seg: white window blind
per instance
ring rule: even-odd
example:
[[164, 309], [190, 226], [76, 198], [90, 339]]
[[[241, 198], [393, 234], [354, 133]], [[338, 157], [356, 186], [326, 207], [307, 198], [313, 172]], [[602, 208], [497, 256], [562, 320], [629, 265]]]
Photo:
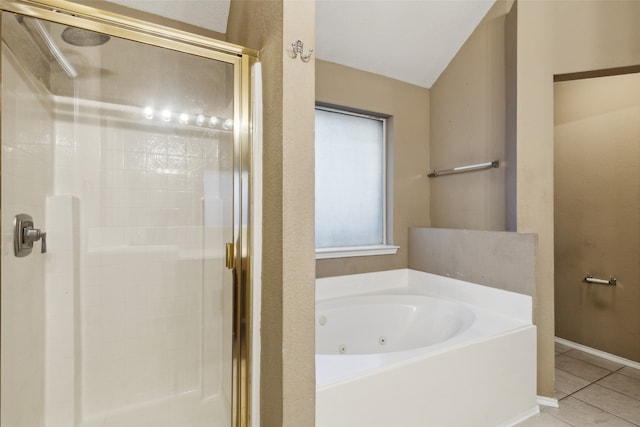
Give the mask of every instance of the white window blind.
[[316, 249], [373, 246], [386, 245], [385, 224], [386, 217], [385, 212], [385, 154], [386, 150], [385, 137], [385, 119], [378, 118], [318, 107], [316, 111], [316, 166], [315, 170], [316, 182]]

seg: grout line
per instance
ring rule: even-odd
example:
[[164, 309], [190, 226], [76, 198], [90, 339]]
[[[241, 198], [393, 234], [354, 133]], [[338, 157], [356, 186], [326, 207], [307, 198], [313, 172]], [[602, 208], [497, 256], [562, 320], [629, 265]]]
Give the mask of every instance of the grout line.
[[[594, 405], [594, 404], [581, 399], [575, 395], [574, 398], [586, 404], [594, 407], [615, 417], [623, 420], [635, 426], [639, 425], [630, 420], [599, 406]], [[612, 372], [580, 389], [568, 396], [570, 396], [584, 389], [613, 374], [618, 371], [612, 371]], [[617, 390], [614, 390], [601, 384], [597, 384], [600, 386], [607, 389], [617, 393], [621, 394], [630, 398], [637, 401], [638, 400], [621, 392]], [[622, 367], [618, 369], [619, 371]]]
[[[611, 412], [601, 407], [594, 405], [594, 404], [581, 399], [578, 397], [574, 397], [574, 399], [578, 400], [583, 403], [587, 405], [595, 408], [600, 410], [605, 413], [609, 414], [615, 418], [622, 420], [634, 426], [638, 426], [639, 425], [617, 414]], [[575, 426], [578, 427], [582, 427], [580, 426]]]
[[[562, 371], [572, 376], [589, 382], [590, 383], [580, 389], [588, 387], [588, 386], [597, 382], [604, 378], [618, 371], [612, 371], [608, 370], [607, 369], [608, 373], [594, 380], [590, 380], [579, 376], [573, 373], [557, 367], [555, 369]], [[596, 366], [598, 365], [594, 365], [592, 366]]]
[[[607, 374], [595, 380], [591, 381], [586, 385], [570, 393], [558, 400], [560, 406], [562, 401], [568, 397], [572, 397], [587, 405], [598, 409], [616, 418], [629, 423], [637, 427], [640, 427], [640, 426], [632, 421], [593, 404], [594, 403], [587, 402], [574, 395], [580, 391], [585, 389], [607, 377], [619, 372], [626, 366], [623, 365], [616, 369], [612, 370], [607, 369], [584, 360], [567, 355], [569, 357], [609, 371]], [[598, 385], [607, 389], [625, 396], [637, 401], [639, 400], [620, 391], [609, 388], [602, 384], [598, 384]], [[548, 414], [560, 421], [574, 427], [580, 427], [568, 421], [551, 414]], [[589, 381], [563, 369], [557, 368], [557, 369], [581, 379]], [[570, 349], [564, 352], [559, 352], [556, 356], [565, 354], [573, 349], [569, 348]], [[629, 378], [634, 379], [636, 378], [626, 376]], [[576, 350], [587, 353], [579, 349]], [[593, 356], [600, 357], [600, 356], [593, 355]]]
[[[607, 389], [618, 393], [636, 401], [640, 402], [640, 399], [639, 399], [624, 392], [620, 390], [614, 389], [604, 384], [598, 384], [598, 385]], [[630, 377], [626, 377], [639, 382], [638, 383], [640, 384], [640, 380], [635, 380], [637, 379]], [[597, 382], [609, 376], [609, 375], [606, 376], [596, 381]], [[614, 373], [616, 372], [612, 372], [612, 374]]]
[[553, 350], [557, 353], [555, 355], [557, 356], [563, 354], [564, 354], [574, 349], [565, 345], [562, 346], [567, 347], [567, 349], [563, 351], [562, 351], [555, 349]]
[[573, 424], [573, 423], [558, 417], [552, 414], [550, 414], [552, 417], [560, 421], [561, 422], [573, 427], [581, 427], [581, 426]]
[[639, 425], [632, 421], [622, 416], [609, 411], [609, 410], [603, 408], [581, 399], [579, 397], [575, 397], [575, 399], [579, 400], [583, 403], [591, 406], [601, 410], [602, 411], [609, 414], [630, 424], [634, 426], [639, 426]]
[[[584, 354], [588, 354], [591, 356], [599, 358], [603, 360], [608, 361], [608, 360], [598, 356], [593, 355], [577, 349], [571, 349], [571, 350], [567, 352], [562, 354], [575, 360], [578, 360], [596, 367], [602, 369], [612, 372], [616, 372], [621, 369], [625, 367], [624, 365], [620, 366], [620, 367], [613, 370], [608, 368], [606, 368], [600, 365], [596, 365], [595, 363], [572, 356], [568, 354], [566, 354], [572, 350], [575, 350]], [[617, 363], [620, 365], [622, 364]], [[614, 363], [616, 362], [611, 362]]]
[[[568, 397], [572, 397], [587, 405], [595, 408], [610, 415], [616, 419], [622, 420], [636, 427], [640, 427], [640, 425], [617, 414], [611, 412], [592, 403], [585, 401], [574, 395], [580, 391], [585, 389], [607, 377], [612, 375], [618, 373], [634, 380], [639, 380], [636, 378], [625, 375], [619, 371], [627, 367], [634, 369], [634, 366], [624, 365], [612, 370], [569, 355], [566, 356], [605, 370], [609, 372], [607, 374], [590, 382], [586, 385], [572, 392], [561, 398], [557, 399], [560, 406], [562, 401]], [[568, 347], [570, 348], [563, 352], [556, 352], [554, 358], [560, 355], [562, 355], [574, 349], [603, 359], [609, 360], [598, 355], [583, 351], [582, 349]], [[626, 394], [618, 390], [615, 390], [602, 384], [597, 384], [600, 386], [639, 402], [640, 400]], [[561, 422], [574, 427], [583, 427], [574, 424], [571, 422], [556, 416], [548, 411], [547, 414], [560, 421]], [[556, 368], [557, 369], [571, 375], [584, 380], [589, 381], [572, 373], [562, 369]]]
[[[586, 385], [578, 389], [564, 397], [563, 399], [570, 396], [584, 389], [585, 389], [603, 379], [613, 374], [618, 371], [610, 371], [609, 373], [597, 379], [590, 382]], [[580, 377], [565, 370], [559, 368], [555, 368], [557, 369], [574, 376], [578, 378], [580, 378], [586, 381], [590, 381], [588, 380]], [[621, 367], [617, 370], [622, 369]], [[601, 386], [603, 385], [597, 384]], [[617, 390], [612, 390], [615, 391]]]
[[[638, 381], [640, 381], [640, 378], [637, 378], [633, 376], [625, 374], [626, 373], [620, 372], [620, 374], [628, 378], [634, 379]], [[626, 366], [623, 366], [621, 369], [620, 367], [620, 371], [625, 367], [638, 371], [640, 371], [640, 369], [630, 367]]]

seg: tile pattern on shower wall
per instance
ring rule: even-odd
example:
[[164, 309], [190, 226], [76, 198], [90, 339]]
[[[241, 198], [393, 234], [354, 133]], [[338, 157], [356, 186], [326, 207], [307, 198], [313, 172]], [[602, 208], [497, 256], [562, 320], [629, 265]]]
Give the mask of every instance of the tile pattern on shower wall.
[[232, 139], [230, 134], [162, 124], [153, 128], [142, 121], [134, 123], [113, 117], [94, 120], [97, 114], [93, 107], [81, 105], [81, 118], [74, 123], [65, 122], [63, 114], [57, 126], [57, 141], [76, 140], [71, 160], [64, 154], [58, 157], [60, 165], [70, 165], [61, 174], [76, 176], [69, 181], [80, 195], [83, 227], [80, 317], [81, 321], [82, 407], [84, 418], [92, 421], [108, 420], [118, 408], [133, 408], [137, 405], [191, 392], [202, 398], [221, 393], [222, 310], [223, 244], [232, 224], [225, 224], [222, 217], [231, 213], [231, 194], [221, 189], [228, 188], [232, 177]]
[[45, 255], [39, 253], [39, 242], [35, 244], [33, 253], [29, 257], [17, 258], [13, 252], [13, 219], [17, 213], [26, 213], [32, 215], [36, 227], [43, 227], [45, 219], [45, 197], [50, 191], [51, 178], [53, 129], [48, 91], [20, 66], [10, 50], [3, 47], [2, 55], [2, 265], [0, 269], [2, 286], [1, 331], [2, 342], [1, 369], [2, 393], [0, 393], [2, 411], [0, 422], [2, 426], [40, 425], [44, 404], [45, 331], [44, 294]]
[[220, 226], [222, 214], [229, 215], [231, 207], [231, 195], [222, 191], [232, 180], [233, 141], [231, 133], [196, 127], [180, 127], [160, 122], [151, 126], [143, 116], [136, 122], [119, 117], [103, 118], [110, 113], [115, 116], [122, 114], [115, 105], [105, 104], [103, 108], [87, 102], [80, 102], [81, 117], [73, 121], [73, 103], [62, 97], [56, 97], [56, 122], [55, 181], [56, 193], [81, 195], [83, 202], [83, 220], [88, 228], [89, 247], [129, 244], [135, 245], [154, 244], [178, 244], [184, 246], [191, 242], [193, 247], [202, 247], [198, 238], [200, 232], [192, 228], [203, 225]]
[[[184, 247], [190, 243], [197, 248], [201, 247], [199, 239], [204, 216], [212, 216], [213, 224], [221, 226], [220, 206], [231, 199], [220, 190], [225, 182], [221, 180], [220, 175], [231, 177], [232, 141], [229, 134], [177, 130], [169, 128], [159, 130], [143, 127], [133, 129], [111, 126], [108, 131], [103, 131], [100, 168], [102, 172], [99, 188], [101, 211], [93, 218], [88, 220], [92, 231], [91, 238], [98, 240], [93, 243], [101, 246], [115, 244], [120, 240], [126, 244], [177, 244]], [[97, 231], [108, 227], [110, 232], [106, 235]]]
[[84, 281], [81, 313], [83, 329], [82, 336], [83, 361], [82, 365], [83, 391], [83, 406], [87, 414], [101, 414], [120, 407], [157, 399], [196, 389], [198, 385], [201, 330], [202, 260], [179, 260], [177, 249], [167, 246], [155, 249], [99, 251], [86, 256], [87, 269], [94, 271]]

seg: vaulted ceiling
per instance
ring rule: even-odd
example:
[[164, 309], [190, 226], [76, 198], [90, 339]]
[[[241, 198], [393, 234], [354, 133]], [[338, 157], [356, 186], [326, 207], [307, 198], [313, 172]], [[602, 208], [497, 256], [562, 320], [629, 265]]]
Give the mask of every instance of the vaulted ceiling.
[[[431, 87], [496, 0], [316, 0], [316, 40], [315, 53], [319, 59], [382, 75], [427, 88]], [[110, 0], [114, 3], [178, 20], [226, 34], [230, 0]]]

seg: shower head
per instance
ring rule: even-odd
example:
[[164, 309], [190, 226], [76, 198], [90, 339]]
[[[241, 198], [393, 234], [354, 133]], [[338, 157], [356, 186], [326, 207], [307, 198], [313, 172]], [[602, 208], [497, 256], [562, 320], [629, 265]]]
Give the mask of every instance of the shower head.
[[103, 34], [91, 31], [73, 27], [67, 27], [62, 32], [61, 36], [64, 41], [74, 46], [99, 46], [104, 44], [110, 40], [110, 36]]

